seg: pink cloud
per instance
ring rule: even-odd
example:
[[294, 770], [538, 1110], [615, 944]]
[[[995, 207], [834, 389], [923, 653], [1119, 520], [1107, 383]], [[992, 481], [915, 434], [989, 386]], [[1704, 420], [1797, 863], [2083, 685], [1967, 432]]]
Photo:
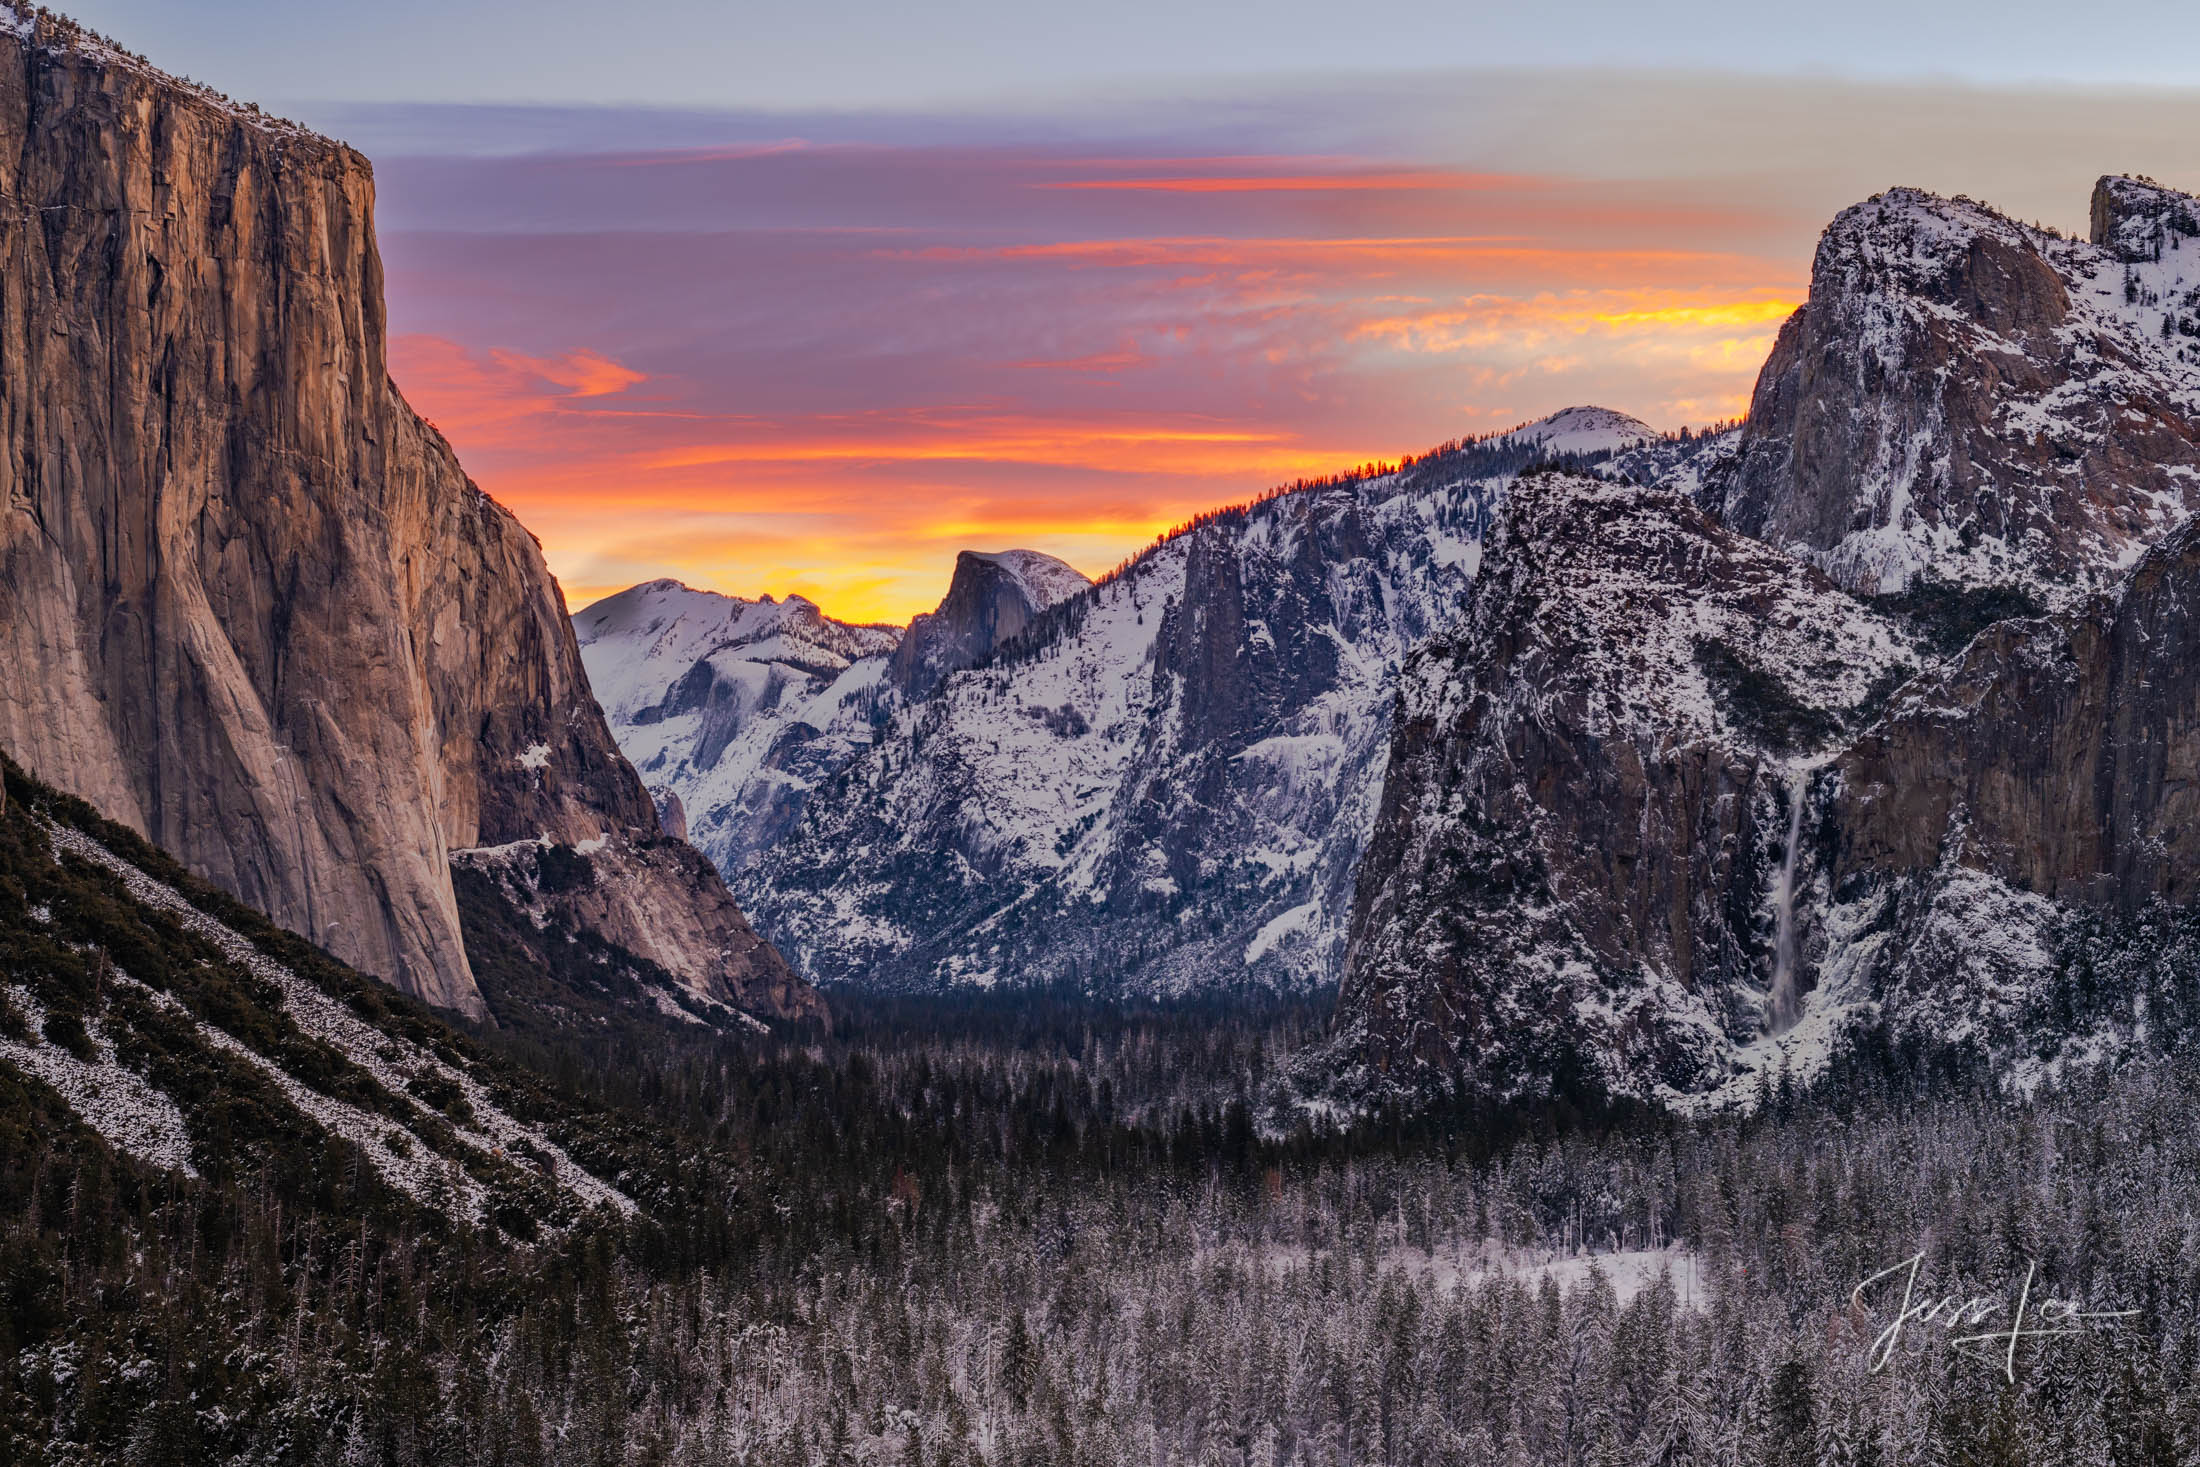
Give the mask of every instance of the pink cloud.
[[937, 601], [956, 548], [1028, 543], [1095, 572], [1196, 510], [1299, 476], [1397, 455], [1581, 401], [1603, 401], [1667, 425], [1732, 415], [1787, 304], [1800, 298], [1807, 257], [1742, 247], [1774, 227], [1748, 211], [1655, 190], [1316, 157], [1063, 155], [1039, 149], [772, 145], [605, 159], [515, 158], [384, 165], [382, 189], [406, 223], [385, 235], [399, 384], [453, 439], [471, 472], [534, 527], [577, 600], [659, 573], [746, 594], [801, 590], [840, 615], [899, 620]]

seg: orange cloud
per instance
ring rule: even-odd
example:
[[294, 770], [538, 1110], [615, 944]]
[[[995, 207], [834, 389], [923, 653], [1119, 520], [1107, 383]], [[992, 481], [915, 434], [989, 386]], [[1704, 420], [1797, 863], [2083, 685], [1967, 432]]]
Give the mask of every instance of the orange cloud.
[[[997, 417], [842, 424], [839, 432], [824, 438], [773, 436], [752, 441], [707, 443], [665, 451], [640, 461], [637, 468], [671, 470], [739, 465], [787, 465], [895, 462], [912, 464], [974, 462], [1066, 466], [1112, 470], [1152, 466], [1155, 453], [1167, 454], [1174, 472], [1232, 472], [1265, 466], [1302, 469], [1315, 460], [1280, 431], [1252, 431], [1169, 423], [1095, 424], [1064, 420], [1035, 420], [1005, 414]], [[870, 436], [881, 425], [889, 432]]]
[[1318, 192], [1448, 190], [1486, 188], [1510, 179], [1430, 170], [1356, 173], [1287, 175], [1193, 175], [1082, 179], [1038, 182], [1032, 187], [1061, 191], [1107, 191], [1189, 193]]
[[646, 380], [645, 375], [586, 348], [556, 356], [536, 357], [494, 348], [484, 353], [471, 352], [456, 342], [422, 333], [394, 336], [389, 345], [390, 368], [406, 382], [409, 397], [446, 433], [477, 433], [555, 413], [568, 401], [610, 396]]
[[1139, 365], [1147, 359], [1135, 351], [1092, 353], [1078, 358], [1052, 360], [1040, 359], [1023, 360], [1012, 363], [1017, 369], [1034, 370], [1055, 370], [1081, 372], [1111, 372]]
[[[574, 604], [660, 574], [743, 595], [801, 593], [847, 619], [903, 621], [938, 602], [958, 549], [1031, 546], [1097, 573], [1196, 512], [1273, 486], [1594, 401], [1670, 426], [1737, 414], [1808, 263], [1749, 254], [1735, 214], [1602, 187], [1322, 159], [981, 159], [909, 204], [892, 169], [945, 169], [928, 150], [813, 150], [793, 142], [668, 163], [777, 158], [771, 169], [862, 168], [852, 182], [786, 184], [772, 208], [799, 212], [813, 186], [826, 203], [813, 227], [534, 236], [530, 249], [485, 251], [469, 293], [448, 287], [438, 331], [483, 297], [502, 303], [513, 270], [539, 270], [460, 341], [420, 334], [392, 340], [391, 368], [417, 405], [450, 434], [473, 475], [535, 530]], [[884, 209], [956, 209], [906, 232], [849, 204], [885, 196]], [[632, 337], [556, 334], [568, 301], [574, 322], [617, 321]], [[676, 187], [645, 170], [616, 177], [620, 188]], [[701, 196], [681, 177], [679, 208]]]
[[514, 371], [531, 374], [554, 385], [565, 387], [572, 398], [588, 398], [611, 395], [646, 380], [644, 375], [583, 347], [556, 358], [531, 357], [499, 349], [492, 349], [490, 355], [497, 363]]
[[1783, 322], [1797, 307], [1799, 302], [1788, 300], [1762, 300], [1710, 305], [1680, 305], [1604, 313], [1595, 318], [1602, 323], [1614, 326], [1640, 325], [1684, 328], [1705, 327], [1759, 326]]

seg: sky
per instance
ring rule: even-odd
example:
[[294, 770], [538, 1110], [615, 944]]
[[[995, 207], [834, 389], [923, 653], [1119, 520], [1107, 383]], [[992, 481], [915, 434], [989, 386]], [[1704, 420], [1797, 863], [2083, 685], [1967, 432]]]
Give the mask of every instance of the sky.
[[2179, 89], [2200, 7], [2129, 6], [2083, 28], [2043, 6], [1544, 5], [1041, 5], [974, 0], [762, 6], [647, 0], [627, 5], [94, 0], [74, 13], [159, 63], [343, 137], [375, 159], [394, 377], [481, 483], [536, 531], [574, 606], [656, 575], [742, 595], [802, 593], [838, 617], [899, 622], [937, 602], [958, 549], [1032, 546], [1097, 574], [1185, 517], [1266, 489], [1596, 401], [1667, 429], [1738, 416], [1779, 323], [1807, 293], [1812, 243], [1834, 211], [1896, 182], [1967, 194], [2080, 231], [2093, 177], [2124, 170], [2200, 187], [2200, 92]]

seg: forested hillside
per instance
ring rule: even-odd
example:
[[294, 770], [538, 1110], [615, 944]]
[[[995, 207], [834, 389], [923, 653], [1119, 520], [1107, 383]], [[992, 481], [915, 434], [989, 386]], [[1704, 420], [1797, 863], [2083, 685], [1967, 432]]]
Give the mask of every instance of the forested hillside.
[[[2200, 1084], [2176, 1034], [2131, 1068], [2010, 1097], [1948, 1060], [1867, 1043], [1805, 1093], [1769, 1078], [1755, 1115], [1691, 1120], [1571, 1106], [1377, 1115], [1349, 1136], [1275, 1124], [1268, 1102], [1324, 1019], [1320, 1002], [1112, 1008], [1046, 997], [878, 1000], [840, 1015], [835, 1031], [733, 1036], [619, 1007], [568, 1031], [510, 1027], [464, 1036], [262, 924], [72, 803], [13, 777], [0, 840], [0, 958], [11, 998], [0, 1075], [0, 1458], [10, 1462], [735, 1463], [1956, 1463], [2177, 1462], [2198, 1445], [2200, 1143], [2187, 1124]], [[289, 1008], [60, 833], [118, 849], [400, 1045], [426, 1046], [636, 1204], [560, 1205], [551, 1169], [466, 1153], [467, 1115], [448, 1095], [378, 1101], [496, 1202], [473, 1209], [385, 1182], [375, 1150], [270, 1092], [265, 1069], [199, 1053], [180, 1014], [263, 1055], [281, 1052]], [[2024, 1345], [2015, 1380], [1917, 1327], [1885, 1371], [1866, 1368], [1891, 1302], [1849, 1303], [1856, 1282], [1923, 1249], [1925, 1288], [2014, 1300], [2030, 1259], [2035, 1294], [2136, 1315]], [[85, 1124], [87, 1105], [23, 1057], [59, 1046], [175, 1097], [181, 1151], [142, 1157]], [[313, 1085], [343, 1091], [349, 1058], [333, 1054]]]

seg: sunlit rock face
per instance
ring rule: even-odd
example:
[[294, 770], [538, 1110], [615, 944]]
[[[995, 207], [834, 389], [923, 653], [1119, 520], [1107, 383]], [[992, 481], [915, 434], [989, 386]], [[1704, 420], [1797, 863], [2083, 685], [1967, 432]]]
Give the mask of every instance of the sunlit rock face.
[[[448, 869], [452, 851], [529, 840], [639, 848], [662, 839], [656, 812], [592, 700], [559, 591], [532, 536], [468, 480], [441, 436], [411, 411], [389, 380], [370, 165], [350, 149], [178, 82], [44, 15], [0, 37], [0, 300], [0, 666], [0, 742], [36, 773], [133, 825], [202, 874], [365, 971], [440, 1005], [481, 1014]], [[786, 969], [725, 900], [709, 914], [707, 942], [658, 948], [679, 981], [737, 1000], [751, 980], [782, 988]], [[662, 864], [629, 872], [636, 910], [690, 903], [693, 875]]]

